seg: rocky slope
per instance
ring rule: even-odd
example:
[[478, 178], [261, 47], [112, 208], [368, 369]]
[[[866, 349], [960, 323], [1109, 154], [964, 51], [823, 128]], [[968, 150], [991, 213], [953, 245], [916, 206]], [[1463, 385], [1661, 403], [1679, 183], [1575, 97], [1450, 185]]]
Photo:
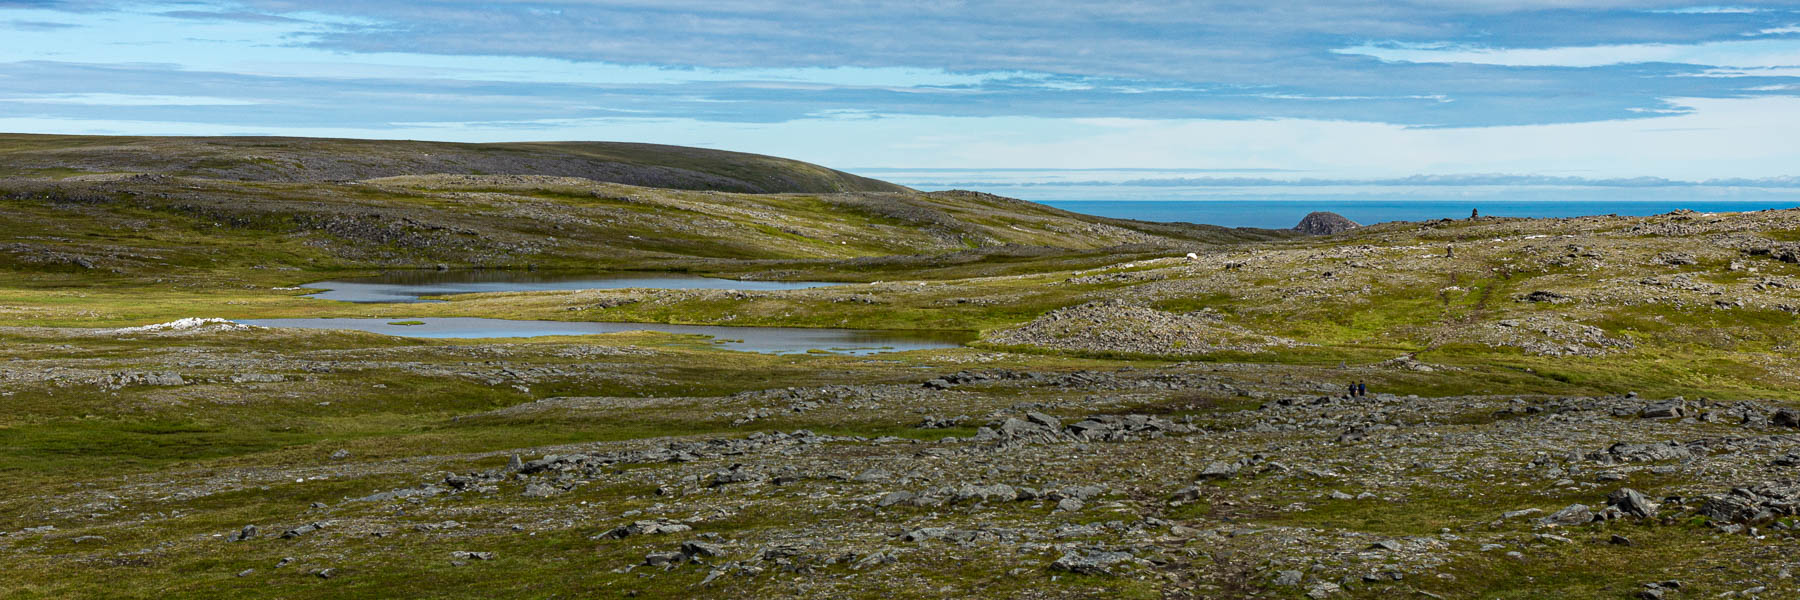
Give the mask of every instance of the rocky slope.
[[[165, 417], [203, 407], [216, 426], [265, 428], [288, 445], [139, 466], [112, 459], [142, 438], [180, 440], [213, 426], [120, 431], [90, 456], [19, 466], [0, 496], [0, 588], [34, 597], [207, 597], [247, 589], [286, 597], [431, 596], [417, 581], [508, 597], [597, 590], [625, 597], [971, 597], [1067, 598], [1126, 596], [1265, 598], [1489, 597], [1498, 589], [1559, 598], [1787, 597], [1795, 592], [1800, 412], [1769, 402], [1670, 398], [1489, 394], [1432, 397], [1386, 392], [1442, 376], [1394, 366], [1330, 368], [1237, 364], [1140, 367], [1055, 362], [1017, 368], [1022, 356], [956, 350], [861, 362], [805, 357], [764, 361], [601, 339], [520, 344], [422, 343], [261, 330], [186, 330], [178, 339], [165, 332], [2, 331], [15, 357], [0, 372], [11, 401], [36, 410]], [[351, 435], [358, 420], [373, 431], [422, 416], [426, 431]], [[437, 381], [439, 407], [404, 402], [424, 380]], [[705, 360], [710, 391], [695, 390], [680, 369]], [[1344, 380], [1375, 382], [1368, 397], [1338, 394]], [[605, 437], [631, 431], [621, 439], [568, 441], [567, 431]], [[509, 398], [497, 409], [464, 397]], [[111, 344], [103, 354], [73, 349]]]

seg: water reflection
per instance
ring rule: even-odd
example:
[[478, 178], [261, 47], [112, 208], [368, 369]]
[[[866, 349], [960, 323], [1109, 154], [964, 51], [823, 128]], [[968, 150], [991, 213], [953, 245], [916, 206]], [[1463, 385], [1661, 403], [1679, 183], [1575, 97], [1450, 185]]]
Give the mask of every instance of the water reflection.
[[742, 281], [678, 273], [626, 273], [562, 275], [512, 271], [400, 271], [372, 277], [304, 283], [303, 288], [325, 290], [307, 297], [361, 303], [396, 303], [429, 302], [420, 297], [474, 293], [641, 288], [668, 289], [721, 289], [753, 291], [804, 289], [842, 284], [824, 282]]
[[369, 319], [345, 318], [317, 318], [313, 319], [266, 319], [237, 321], [245, 324], [264, 327], [356, 330], [396, 336], [424, 338], [485, 338], [604, 334], [631, 331], [651, 331], [712, 336], [722, 349], [775, 354], [792, 354], [818, 350], [841, 354], [863, 355], [886, 352], [959, 347], [975, 337], [968, 332], [834, 329], [816, 328], [701, 326], [638, 323], [537, 321], [471, 318]]

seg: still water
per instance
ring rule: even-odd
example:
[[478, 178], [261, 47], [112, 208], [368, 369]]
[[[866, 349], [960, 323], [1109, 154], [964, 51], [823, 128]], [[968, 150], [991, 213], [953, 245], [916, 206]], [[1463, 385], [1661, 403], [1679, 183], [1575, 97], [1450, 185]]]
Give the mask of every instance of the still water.
[[732, 350], [776, 354], [804, 353], [815, 349], [841, 354], [865, 355], [874, 353], [959, 347], [974, 337], [967, 332], [941, 331], [867, 330], [814, 328], [698, 326], [644, 323], [536, 321], [475, 318], [370, 319], [357, 318], [302, 318], [298, 319], [250, 319], [237, 322], [260, 327], [353, 330], [397, 336], [424, 338], [501, 338], [604, 334], [632, 331], [652, 331], [676, 334], [694, 334], [714, 337], [717, 347]]
[[822, 282], [742, 281], [676, 273], [624, 273], [573, 275], [557, 275], [512, 271], [407, 271], [389, 273], [373, 277], [326, 281], [304, 284], [303, 288], [325, 290], [307, 297], [361, 303], [396, 303], [427, 302], [420, 297], [476, 293], [639, 288], [662, 289], [721, 289], [753, 291], [804, 289], [840, 284]]

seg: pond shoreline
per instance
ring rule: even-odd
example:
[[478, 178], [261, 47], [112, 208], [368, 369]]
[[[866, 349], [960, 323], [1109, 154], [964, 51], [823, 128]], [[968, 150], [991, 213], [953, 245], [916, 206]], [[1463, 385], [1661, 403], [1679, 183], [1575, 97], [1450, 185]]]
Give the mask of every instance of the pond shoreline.
[[639, 331], [711, 337], [717, 347], [730, 350], [774, 354], [828, 353], [858, 355], [917, 350], [957, 348], [976, 338], [973, 332], [954, 331], [864, 330], [854, 329], [745, 326], [677, 325], [655, 323], [516, 320], [465, 317], [407, 318], [331, 318], [247, 319], [232, 321], [238, 324], [261, 327], [340, 330], [353, 330], [399, 337], [468, 339], [521, 338], [566, 335], [593, 335]]

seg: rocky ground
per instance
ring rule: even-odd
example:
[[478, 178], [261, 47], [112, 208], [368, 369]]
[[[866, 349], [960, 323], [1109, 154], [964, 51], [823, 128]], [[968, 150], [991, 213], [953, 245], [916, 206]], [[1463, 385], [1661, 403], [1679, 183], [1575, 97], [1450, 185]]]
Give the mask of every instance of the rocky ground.
[[[1341, 383], [1415, 371], [1401, 364], [1345, 369], [1181, 362], [1148, 368], [959, 350], [875, 359], [782, 359], [835, 376], [810, 386], [726, 385], [713, 394], [549, 395], [488, 410], [456, 411], [434, 424], [458, 433], [637, 423], [617, 440], [521, 446], [501, 437], [455, 453], [431, 442], [399, 448], [334, 437], [256, 458], [184, 461], [9, 492], [1, 547], [14, 597], [149, 596], [152, 589], [204, 597], [225, 589], [301, 597], [366, 595], [410, 579], [516, 595], [795, 597], [1373, 597], [1793, 597], [1800, 486], [1800, 412], [1769, 402], [1671, 398], [1483, 395], [1342, 394]], [[376, 336], [311, 335], [195, 324], [153, 332], [14, 330], [15, 355], [0, 374], [10, 397], [39, 396], [99, 410], [309, 411], [319, 421], [354, 410], [386, 383], [414, 375], [510, 392], [558, 387], [648, 389], [679, 382], [667, 369], [694, 356], [615, 342], [369, 346]], [[132, 352], [81, 347], [122, 334], [157, 342]], [[272, 337], [294, 350], [248, 352], [232, 346]], [[658, 436], [645, 419], [691, 427]]]

